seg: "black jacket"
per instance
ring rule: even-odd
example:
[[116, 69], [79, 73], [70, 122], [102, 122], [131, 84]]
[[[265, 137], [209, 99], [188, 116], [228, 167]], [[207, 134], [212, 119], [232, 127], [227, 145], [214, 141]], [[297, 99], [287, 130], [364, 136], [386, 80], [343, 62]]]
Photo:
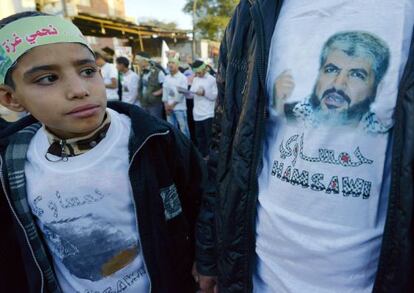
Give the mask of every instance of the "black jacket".
[[[220, 292], [252, 292], [252, 275], [255, 264], [255, 221], [258, 190], [258, 178], [261, 168], [262, 151], [267, 114], [268, 96], [265, 85], [268, 57], [271, 40], [282, 2], [281, 0], [241, 0], [227, 28], [220, 50], [219, 69], [217, 79], [219, 91], [213, 128], [214, 140], [209, 166], [211, 187], [205, 199], [203, 203], [197, 235], [197, 267], [200, 273], [218, 277]], [[409, 59], [400, 83], [394, 118], [396, 123], [393, 130], [392, 163], [392, 179], [387, 216], [374, 292], [414, 292], [413, 227], [413, 203], [414, 187], [413, 183], [414, 129], [414, 48], [411, 44]]]
[[[118, 102], [113, 102], [108, 105], [116, 111], [128, 115], [131, 119], [131, 134], [129, 142], [130, 156], [129, 176], [137, 209], [139, 230], [143, 254], [151, 283], [152, 292], [195, 292], [195, 285], [191, 273], [194, 256], [194, 229], [199, 208], [204, 170], [202, 161], [194, 146], [180, 132], [175, 130], [168, 124], [147, 114], [137, 107]], [[10, 153], [11, 144], [17, 146], [14, 151], [25, 154], [26, 146], [19, 142], [23, 132], [16, 132], [12, 136], [1, 139], [1, 173], [2, 188], [0, 192], [0, 225], [3, 238], [0, 245], [0, 292], [60, 292], [49, 256], [41, 234], [35, 227], [30, 211], [22, 208], [21, 200], [15, 198], [17, 193], [8, 182], [8, 171], [13, 170], [9, 159], [5, 154], [5, 148]], [[168, 199], [171, 193], [161, 195], [162, 192], [176, 192], [179, 198], [182, 212], [166, 221], [165, 210], [169, 208]], [[33, 117], [29, 116], [3, 130], [3, 135], [24, 128], [27, 136], [30, 128], [36, 128], [36, 122]]]

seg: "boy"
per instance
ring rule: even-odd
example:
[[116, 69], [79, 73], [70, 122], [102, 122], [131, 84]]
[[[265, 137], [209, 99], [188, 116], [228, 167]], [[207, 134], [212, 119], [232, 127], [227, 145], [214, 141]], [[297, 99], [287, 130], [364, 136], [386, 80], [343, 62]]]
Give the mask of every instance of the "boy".
[[165, 75], [163, 71], [151, 60], [149, 55], [145, 52], [140, 52], [137, 56], [138, 63], [140, 68], [139, 84], [138, 91], [138, 97], [140, 105], [143, 109], [152, 115], [158, 118], [162, 119], [164, 115], [163, 109], [162, 96], [162, 85], [164, 81]]
[[214, 109], [218, 91], [217, 87], [216, 80], [208, 71], [207, 66], [202, 60], [197, 60], [192, 64], [192, 68], [195, 75], [190, 90], [195, 93], [194, 96], [194, 102], [193, 115], [195, 123], [195, 133], [197, 146], [202, 155], [204, 160], [208, 160], [212, 133], [211, 134], [212, 123], [214, 116]]
[[[11, 16], [0, 21], [0, 103], [13, 111], [27, 111], [32, 114], [3, 130], [0, 161], [1, 168], [0, 221], [3, 234], [0, 249], [2, 268], [0, 272], [0, 292], [195, 292], [191, 273], [194, 250], [193, 232], [201, 193], [202, 170], [198, 153], [185, 137], [166, 124], [146, 114], [137, 107], [117, 102], [106, 108], [105, 87], [93, 54], [81, 33], [73, 24], [58, 17], [31, 12]], [[4, 270], [6, 263], [13, 265]]]
[[106, 94], [108, 101], [111, 100], [120, 100], [118, 93], [118, 73], [115, 66], [112, 64], [107, 62], [104, 56], [100, 53], [95, 51], [94, 53], [97, 65], [100, 67], [100, 71], [102, 76], [104, 80], [106, 90]]
[[168, 67], [170, 74], [166, 76], [163, 85], [163, 96], [162, 100], [164, 103], [164, 107], [166, 114], [167, 121], [176, 127], [180, 129], [182, 133], [188, 137], [190, 136], [187, 119], [187, 114], [186, 99], [184, 95], [178, 91], [181, 89], [187, 90], [187, 80], [185, 76], [179, 70], [179, 62], [178, 58], [171, 57], [168, 62]]
[[132, 104], [139, 105], [138, 99], [138, 94], [139, 76], [133, 71], [129, 67], [129, 60], [125, 57], [121, 56], [116, 59], [116, 67], [118, 71], [122, 77], [121, 81], [122, 87], [122, 101]]

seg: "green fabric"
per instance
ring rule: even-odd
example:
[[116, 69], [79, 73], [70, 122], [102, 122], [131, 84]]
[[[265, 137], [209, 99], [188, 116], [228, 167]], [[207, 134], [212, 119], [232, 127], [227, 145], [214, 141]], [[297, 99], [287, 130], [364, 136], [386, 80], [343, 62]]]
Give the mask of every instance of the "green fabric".
[[171, 63], [175, 63], [175, 64], [179, 65], [180, 63], [179, 59], [174, 57], [172, 57], [168, 59], [169, 64], [171, 61]]
[[27, 17], [19, 19], [8, 24], [0, 30], [0, 84], [4, 84], [5, 77], [9, 69], [14, 65], [18, 58], [29, 50], [35, 47], [55, 43], [80, 43], [86, 46], [92, 51], [85, 38], [77, 27], [71, 22], [57, 16], [35, 16], [33, 17]]
[[204, 63], [198, 67], [194, 68], [193, 69], [194, 72], [197, 73], [203, 71], [206, 67], [207, 65]]

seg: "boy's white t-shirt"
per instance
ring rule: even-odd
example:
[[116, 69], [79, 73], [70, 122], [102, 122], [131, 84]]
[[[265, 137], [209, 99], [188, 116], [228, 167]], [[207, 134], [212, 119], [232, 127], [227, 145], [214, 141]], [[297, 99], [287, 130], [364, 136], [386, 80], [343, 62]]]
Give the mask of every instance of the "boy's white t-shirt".
[[[109, 63], [105, 63], [101, 68], [101, 73], [105, 84], [110, 84], [112, 78], [118, 79], [118, 73], [116, 68], [113, 64]], [[117, 87], [114, 89], [106, 88], [106, 93], [108, 101], [109, 100], [119, 100], [118, 91]]]
[[[256, 228], [256, 267], [253, 280], [255, 292], [371, 292], [376, 275], [386, 214], [390, 181], [390, 135], [399, 82], [407, 59], [412, 35], [414, 15], [414, 5], [411, 0], [399, 1], [364, 1], [286, 0], [283, 5], [273, 36], [270, 48], [267, 81], [269, 95], [273, 98], [276, 81], [283, 73], [290, 73], [294, 82], [294, 89], [284, 102], [292, 111], [279, 113], [272, 108], [267, 130], [267, 138], [263, 159], [263, 168], [259, 178], [259, 189]], [[320, 65], [322, 46], [332, 36], [346, 31], [363, 32], [382, 40], [390, 52], [389, 66], [377, 89], [375, 100], [369, 107], [357, 124], [348, 124], [349, 118], [325, 115], [326, 111], [310, 103], [312, 91], [320, 86]], [[363, 65], [351, 63], [356, 59], [350, 59], [343, 65], [334, 57], [323, 69], [324, 74], [334, 73], [340, 75], [351, 67], [348, 75], [329, 86], [337, 88], [343, 85], [343, 91], [354, 99], [355, 84], [351, 84], [351, 78], [364, 79]], [[340, 94], [327, 96], [329, 106], [334, 107], [342, 102]]]
[[[82, 155], [70, 157], [68, 161], [50, 162], [45, 157], [49, 144], [43, 127], [36, 133], [29, 146], [25, 168], [28, 199], [32, 212], [48, 246], [53, 259], [55, 271], [60, 285], [64, 292], [149, 292], [149, 281], [141, 249], [132, 190], [128, 174], [129, 164], [128, 140], [131, 126], [129, 117], [108, 109], [111, 121], [106, 137], [92, 149]], [[48, 158], [59, 159], [49, 154]]]

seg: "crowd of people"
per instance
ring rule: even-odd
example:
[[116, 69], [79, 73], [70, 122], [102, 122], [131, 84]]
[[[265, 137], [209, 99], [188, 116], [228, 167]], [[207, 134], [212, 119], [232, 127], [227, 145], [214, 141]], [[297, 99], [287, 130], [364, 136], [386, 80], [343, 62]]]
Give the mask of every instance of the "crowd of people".
[[[217, 96], [217, 88], [214, 69], [208, 64], [200, 60], [188, 63], [181, 60], [179, 52], [173, 51], [167, 52], [168, 58], [167, 68], [164, 68], [158, 63], [146, 52], [139, 52], [134, 59], [134, 64], [124, 56], [116, 57], [108, 56], [102, 51], [94, 51], [105, 84], [108, 101], [120, 101], [139, 106], [151, 115], [169, 122], [186, 136], [194, 141], [203, 157], [207, 161], [212, 134], [211, 130], [215, 103]], [[111, 59], [116, 59], [113, 65]]]
[[0, 104], [12, 111], [30, 113], [13, 124], [0, 119], [0, 224], [0, 292], [82, 293], [143, 292], [223, 293], [248, 292], [260, 293], [333, 292], [389, 293], [414, 292], [414, 242], [413, 238], [414, 172], [414, 6], [411, 0], [352, 1], [296, 0], [283, 1], [241, 0], [228, 25], [221, 44], [217, 75], [201, 59], [185, 64], [176, 52], [170, 52], [167, 68], [162, 68], [145, 52], [139, 52], [133, 60], [117, 55], [113, 64], [100, 52], [94, 52], [77, 27], [68, 20], [38, 12], [23, 12], [0, 20]]

